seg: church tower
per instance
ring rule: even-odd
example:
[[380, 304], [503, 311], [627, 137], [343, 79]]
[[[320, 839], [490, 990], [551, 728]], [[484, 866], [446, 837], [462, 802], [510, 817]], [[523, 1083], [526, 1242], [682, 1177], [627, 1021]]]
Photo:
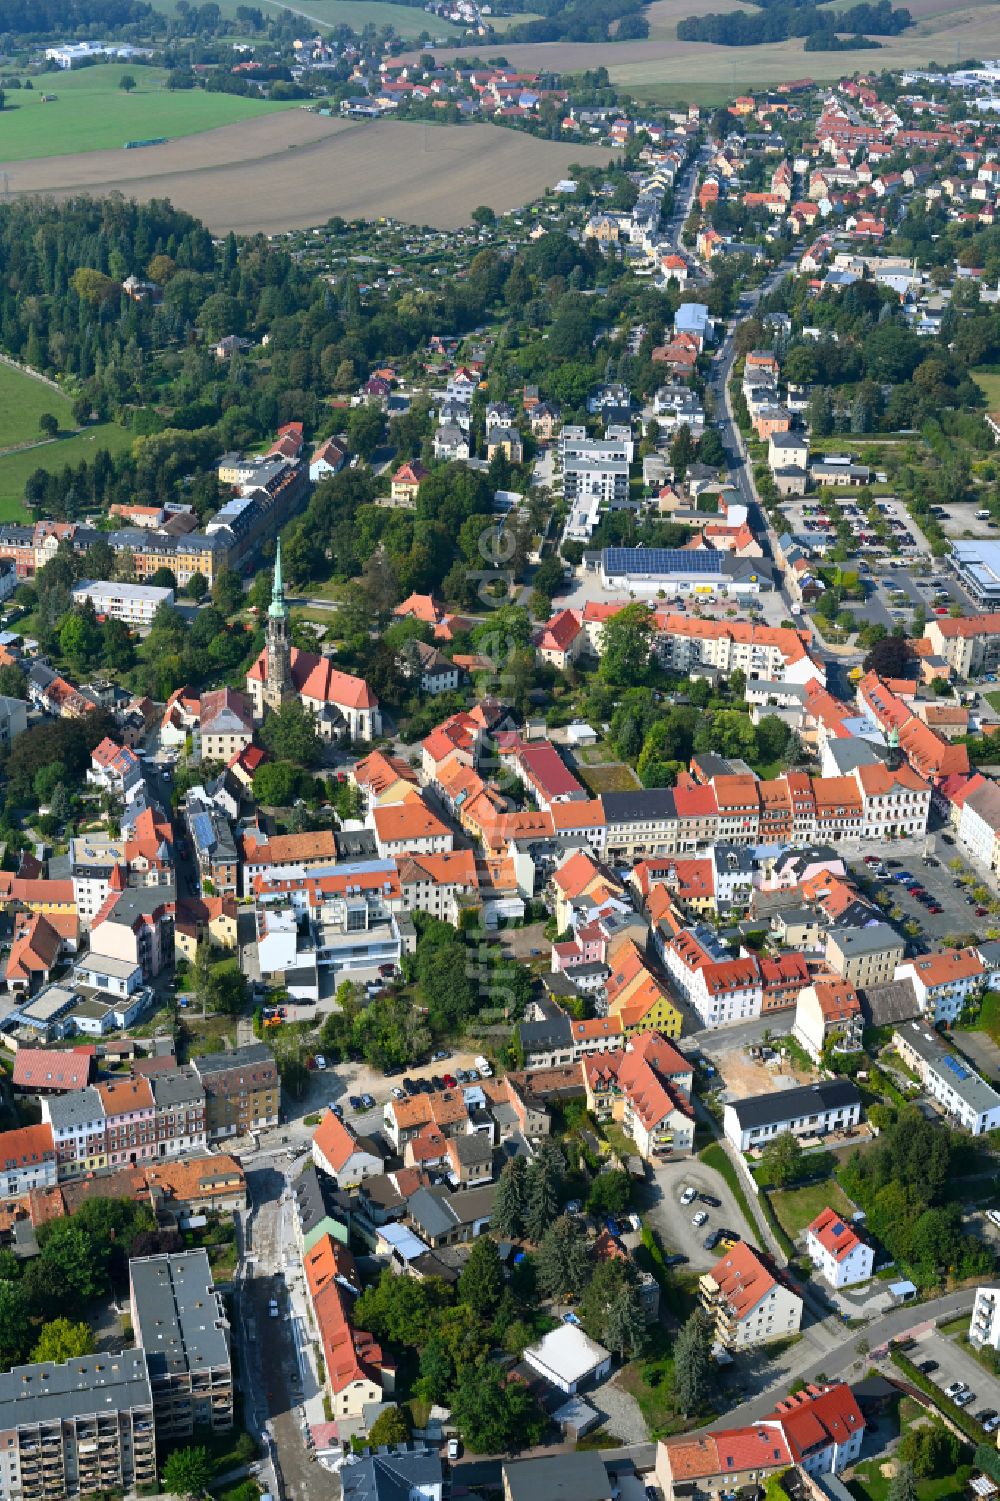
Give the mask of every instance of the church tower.
[[268, 611], [266, 634], [266, 651], [264, 699], [265, 706], [275, 709], [295, 694], [291, 671], [291, 646], [289, 612], [284, 599], [280, 539], [277, 544], [271, 601]]

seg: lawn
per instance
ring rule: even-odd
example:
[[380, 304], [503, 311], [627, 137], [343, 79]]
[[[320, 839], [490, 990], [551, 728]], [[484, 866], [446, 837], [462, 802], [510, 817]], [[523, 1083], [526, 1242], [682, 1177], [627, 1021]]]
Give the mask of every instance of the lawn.
[[1000, 1046], [1000, 992], [994, 991], [989, 991], [983, 996], [977, 1017], [970, 1030], [983, 1031], [996, 1043]]
[[769, 1196], [772, 1206], [781, 1225], [792, 1240], [827, 1206], [846, 1217], [853, 1213], [853, 1206], [835, 1179], [831, 1177], [821, 1182], [800, 1187], [771, 1191]]
[[1000, 689], [995, 689], [987, 692], [983, 695], [991, 706], [996, 712], [1000, 712]]
[[969, 371], [975, 382], [983, 392], [987, 401], [988, 410], [992, 412], [1000, 411], [1000, 370], [984, 367], [979, 367]]
[[594, 797], [607, 793], [618, 791], [631, 791], [639, 785], [638, 777], [626, 763], [613, 763], [602, 766], [578, 767], [578, 776]]
[[[295, 0], [287, 5], [273, 0], [259, 0], [260, 9], [275, 16], [288, 11], [306, 17], [324, 28], [343, 24], [360, 32], [367, 24], [380, 29], [391, 25], [402, 38], [418, 38], [424, 31], [434, 37], [452, 37], [462, 35], [462, 29], [443, 19], [430, 15], [420, 7], [392, 3], [388, 0]], [[236, 19], [237, 8], [246, 0], [219, 0], [221, 12], [224, 18]], [[154, 0], [154, 8], [175, 18], [174, 0]], [[512, 18], [494, 18], [495, 22], [534, 19], [535, 13], [524, 13]]]
[[673, 1400], [673, 1373], [672, 1342], [666, 1331], [660, 1325], [652, 1325], [647, 1332], [647, 1346], [643, 1355], [625, 1365], [620, 1375], [620, 1385], [637, 1400], [652, 1437], [659, 1438], [682, 1432], [708, 1420], [712, 1414], [704, 1413], [687, 1418], [676, 1410]]
[[[36, 79], [33, 91], [7, 91], [6, 105], [0, 116], [0, 161], [9, 162], [122, 147], [127, 140], [185, 136], [293, 107], [289, 102], [272, 103], [259, 99], [205, 91], [201, 89], [170, 91], [165, 88], [166, 70], [121, 64], [105, 64]], [[129, 94], [121, 90], [118, 83], [125, 72], [135, 77], [137, 87]], [[47, 92], [56, 96], [53, 102], [42, 104], [42, 94]]]
[[40, 437], [39, 418], [47, 413], [55, 417], [61, 428], [73, 427], [71, 402], [64, 394], [55, 392], [42, 382], [9, 366], [0, 364], [0, 450], [21, 443], [35, 440]]
[[[77, 465], [81, 459], [91, 460], [98, 449], [105, 448], [115, 455], [130, 448], [133, 436], [119, 425], [109, 422], [88, 428], [76, 434], [34, 447], [0, 456], [0, 521], [23, 521], [28, 515], [23, 500], [25, 482], [36, 469], [58, 470], [67, 464]], [[43, 392], [56, 400], [55, 395], [42, 386]], [[3, 404], [0, 391], [0, 411]]]

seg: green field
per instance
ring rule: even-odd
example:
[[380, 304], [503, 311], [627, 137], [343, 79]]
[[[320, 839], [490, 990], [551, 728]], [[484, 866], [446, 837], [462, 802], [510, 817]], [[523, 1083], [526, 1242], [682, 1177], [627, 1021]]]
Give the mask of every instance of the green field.
[[113, 455], [128, 450], [132, 441], [132, 435], [116, 423], [105, 423], [89, 428], [77, 434], [35, 447], [0, 456], [0, 521], [22, 521], [29, 515], [23, 504], [24, 487], [27, 479], [36, 469], [57, 470], [68, 464], [77, 464], [82, 459], [90, 460], [99, 448], [107, 448]]
[[853, 1205], [834, 1178], [830, 1178], [822, 1182], [798, 1188], [771, 1191], [769, 1195], [772, 1206], [781, 1225], [792, 1240], [827, 1207], [845, 1216], [853, 1214]]
[[47, 413], [55, 417], [63, 429], [73, 427], [71, 404], [66, 396], [52, 390], [42, 382], [0, 363], [0, 450], [21, 443], [40, 438], [39, 418]]
[[983, 392], [986, 398], [989, 412], [1000, 412], [1000, 370], [991, 369], [986, 367], [980, 367], [970, 371], [974, 380]]
[[[288, 5], [274, 0], [258, 0], [260, 10], [276, 15], [282, 11], [289, 11], [324, 28], [343, 24], [359, 31], [369, 24], [381, 28], [391, 25], [401, 37], [418, 38], [424, 30], [434, 37], [452, 37], [462, 35], [461, 29], [449, 22], [426, 13], [422, 8], [393, 3], [389, 0], [296, 0]], [[223, 17], [235, 19], [237, 7], [246, 0], [218, 0]], [[155, 8], [173, 17], [175, 13], [173, 0], [154, 0]]]
[[[108, 64], [36, 78], [33, 92], [7, 90], [6, 106], [0, 113], [0, 162], [124, 147], [127, 140], [182, 137], [295, 106], [200, 90], [167, 91], [164, 70], [131, 65]], [[124, 73], [133, 75], [138, 86], [128, 95], [117, 86]], [[56, 95], [52, 103], [41, 103], [43, 91]]]

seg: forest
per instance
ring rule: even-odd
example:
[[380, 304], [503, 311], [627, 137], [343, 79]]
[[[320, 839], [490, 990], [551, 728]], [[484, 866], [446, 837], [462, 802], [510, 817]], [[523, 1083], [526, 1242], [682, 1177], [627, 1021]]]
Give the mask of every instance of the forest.
[[685, 18], [678, 23], [677, 34], [680, 40], [705, 41], [727, 46], [748, 46], [800, 37], [808, 38], [809, 50], [823, 50], [826, 38], [835, 50], [837, 34], [857, 34], [896, 35], [912, 24], [912, 17], [906, 8], [893, 8], [890, 0], [864, 1], [833, 13], [812, 2], [801, 4], [780, 0], [766, 6], [758, 13], [739, 11]]

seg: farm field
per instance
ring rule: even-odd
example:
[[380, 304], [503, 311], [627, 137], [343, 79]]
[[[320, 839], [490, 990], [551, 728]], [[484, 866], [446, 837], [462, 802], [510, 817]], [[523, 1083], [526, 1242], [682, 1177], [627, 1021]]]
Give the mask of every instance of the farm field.
[[[159, 137], [186, 137], [230, 123], [281, 113], [295, 106], [199, 90], [170, 91], [164, 86], [165, 70], [115, 64], [108, 64], [45, 76], [32, 91], [7, 91], [6, 106], [0, 115], [0, 157], [5, 163], [113, 148], [127, 158], [164, 148], [147, 148], [142, 152], [121, 152], [126, 140]], [[136, 88], [128, 94], [119, 88], [119, 79], [128, 71], [136, 80]], [[42, 92], [55, 94], [55, 102], [42, 104]]]
[[649, 12], [650, 36], [646, 41], [629, 41], [610, 45], [567, 42], [505, 45], [504, 54], [512, 68], [575, 72], [605, 65], [613, 82], [642, 100], [658, 103], [693, 102], [710, 107], [737, 93], [802, 77], [829, 81], [858, 72], [941, 63], [955, 58], [994, 56], [1000, 49], [1000, 12], [989, 3], [969, 4], [967, 0], [915, 0], [911, 8], [917, 24], [898, 36], [883, 39], [879, 51], [805, 52], [802, 39], [747, 47], [723, 47], [708, 43], [677, 41], [675, 24], [685, 16], [736, 8], [737, 0], [720, 7], [716, 0], [654, 0]]
[[299, 108], [143, 151], [92, 152], [89, 156], [46, 157], [21, 165], [0, 161], [12, 192], [67, 197], [83, 191], [99, 194], [120, 191], [139, 198], [164, 197], [203, 220], [215, 232], [277, 233], [323, 224], [336, 213], [348, 219], [385, 216], [446, 229], [468, 224], [473, 209], [486, 199], [497, 212], [513, 208], [542, 194], [565, 174], [572, 163], [605, 164], [611, 156], [609, 149], [546, 141], [490, 125], [438, 126], [390, 121], [356, 123], [319, 116]]
[[65, 395], [54, 391], [42, 382], [7, 365], [0, 364], [0, 451], [15, 444], [37, 440], [40, 436], [39, 419], [45, 412], [55, 417], [61, 428], [73, 426], [71, 403]]
[[[425, 31], [437, 37], [460, 36], [460, 28], [445, 20], [428, 14], [420, 7], [394, 3], [390, 0], [298, 0], [288, 4], [274, 0], [257, 0], [260, 10], [275, 15], [287, 10], [324, 27], [333, 27], [341, 23], [360, 31], [367, 23], [380, 28], [391, 25], [401, 37], [416, 37]], [[246, 0], [218, 0], [222, 17], [236, 20], [236, 8]], [[173, 0], [153, 0], [155, 9], [171, 16], [176, 15]]]
[[0, 456], [0, 521], [24, 521], [29, 515], [22, 501], [26, 479], [37, 469], [58, 470], [67, 464], [77, 464], [82, 459], [90, 460], [98, 449], [105, 448], [114, 454], [128, 450], [132, 441], [132, 435], [116, 423], [106, 423], [93, 426], [73, 435]]

